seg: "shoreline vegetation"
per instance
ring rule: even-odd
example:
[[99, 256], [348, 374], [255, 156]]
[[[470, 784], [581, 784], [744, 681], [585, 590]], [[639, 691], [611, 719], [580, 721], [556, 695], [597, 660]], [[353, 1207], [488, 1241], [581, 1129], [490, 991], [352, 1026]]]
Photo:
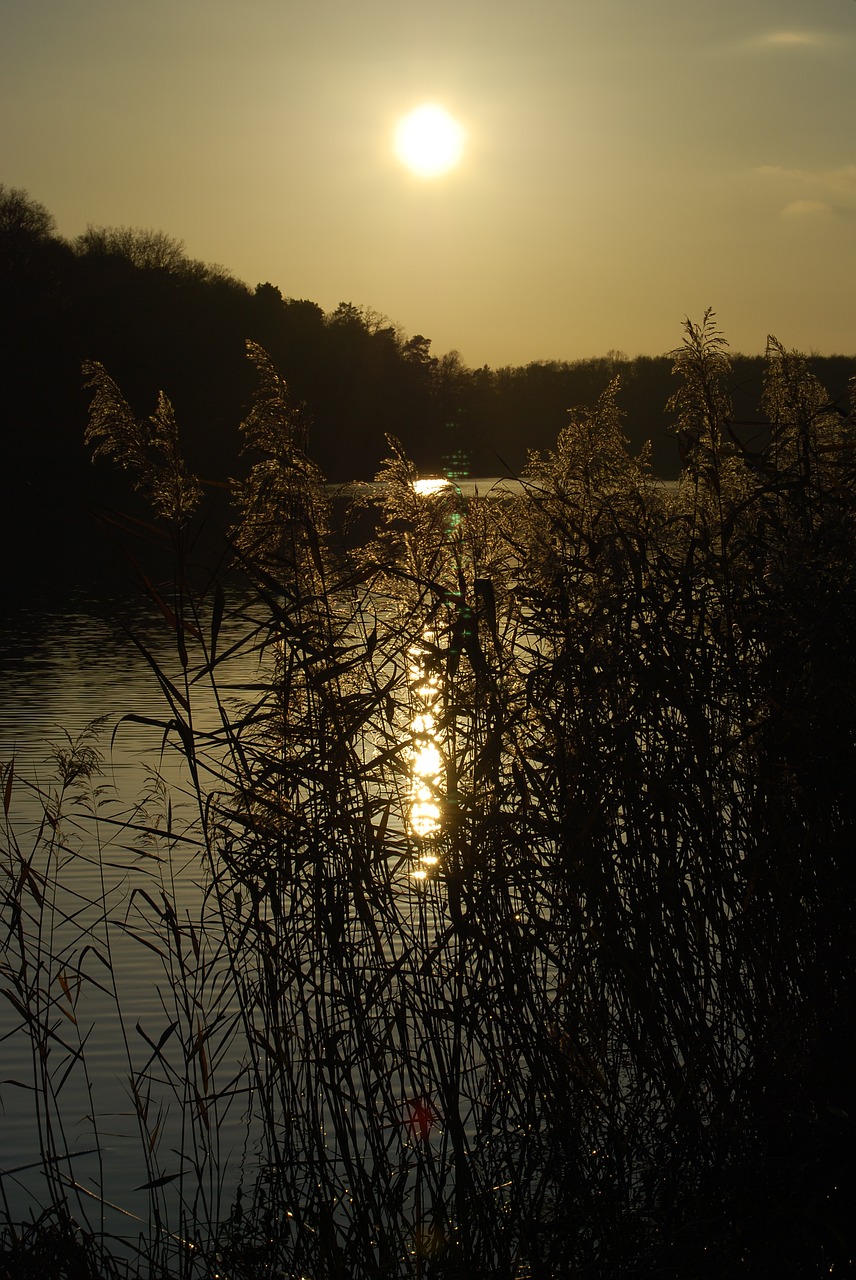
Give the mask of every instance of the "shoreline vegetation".
[[[572, 405], [592, 405], [613, 376], [621, 375], [625, 434], [635, 455], [650, 441], [652, 471], [663, 479], [677, 480], [683, 462], [662, 408], [673, 388], [669, 354], [629, 355], [615, 349], [596, 358], [537, 359], [519, 367], [469, 367], [457, 351], [438, 352], [424, 333], [411, 334], [370, 307], [344, 301], [328, 312], [311, 300], [290, 297], [269, 281], [247, 286], [225, 268], [192, 259], [179, 240], [154, 229], [92, 226], [70, 241], [58, 235], [52, 213], [24, 191], [0, 185], [0, 333], [7, 371], [0, 414], [5, 480], [0, 529], [18, 550], [7, 571], [23, 591], [36, 574], [57, 583], [81, 577], [81, 567], [105, 559], [103, 541], [91, 535], [91, 506], [124, 507], [127, 497], [107, 466], [94, 469], [79, 444], [88, 415], [79, 375], [83, 359], [97, 360], [111, 373], [137, 416], [147, 415], [160, 388], [167, 388], [181, 424], [183, 453], [211, 496], [221, 493], [226, 477], [244, 475], [234, 424], [245, 417], [253, 395], [252, 372], [243, 352], [246, 338], [264, 347], [289, 387], [292, 402], [312, 422], [308, 453], [332, 484], [371, 479], [387, 451], [385, 437], [393, 434], [421, 473], [440, 473], [454, 463], [472, 475], [520, 475], [530, 449], [551, 450]], [[743, 446], [760, 451], [769, 437], [769, 420], [761, 408], [765, 358], [732, 353], [727, 386], [733, 407], [725, 432]], [[831, 355], [808, 357], [810, 369], [845, 412], [853, 359]]]
[[[168, 793], [125, 818], [110, 807], [94, 736], [60, 751], [36, 829], [15, 825], [20, 793], [35, 790], [5, 761], [1, 988], [32, 1048], [33, 1079], [23, 1082], [38, 1116], [45, 1198], [38, 1214], [0, 1226], [0, 1276], [112, 1280], [405, 1280], [852, 1275], [856, 1069], [856, 789], [856, 421], [816, 379], [805, 359], [770, 339], [763, 381], [764, 442], [748, 451], [732, 436], [728, 349], [709, 312], [671, 357], [678, 383], [669, 407], [684, 461], [678, 484], [665, 488], [624, 438], [617, 378], [568, 419], [551, 448], [531, 453], [514, 492], [458, 495], [453, 485], [419, 493], [417, 468], [393, 439], [374, 486], [342, 518], [308, 449], [306, 422], [268, 353], [248, 343], [255, 388], [241, 431], [250, 472], [233, 490], [235, 512], [217, 572], [193, 566], [205, 490], [182, 456], [173, 405], [162, 395], [151, 418], [138, 418], [103, 365], [90, 364], [88, 447], [126, 471], [151, 509], [151, 535], [172, 548], [172, 580], [143, 578], [176, 648], [173, 668], [150, 662], [163, 693], [162, 741], [185, 761], [188, 783], [181, 811]], [[106, 1183], [78, 1173], [77, 1144], [98, 1150], [97, 1065], [87, 1062], [87, 998], [95, 989], [112, 1000], [124, 1040], [145, 1213], [116, 1228]], [[118, 927], [103, 911], [70, 951], [57, 942], [71, 910], [58, 887], [63, 860], [118, 841], [139, 851], [141, 874]], [[163, 995], [163, 1026], [129, 1026], [110, 947], [116, 926], [133, 936]], [[198, 863], [199, 911], [183, 915], [169, 889], [169, 865], [178, 850]], [[94, 1094], [88, 1134], [68, 1137], [62, 1101], [71, 1078]], [[219, 1134], [238, 1111], [248, 1137], [236, 1166], [220, 1167]], [[258, 678], [237, 691], [221, 681], [236, 652], [259, 660]], [[220, 699], [220, 726], [198, 730], [193, 710], [202, 684]], [[420, 836], [406, 815], [417, 775], [433, 817]]]

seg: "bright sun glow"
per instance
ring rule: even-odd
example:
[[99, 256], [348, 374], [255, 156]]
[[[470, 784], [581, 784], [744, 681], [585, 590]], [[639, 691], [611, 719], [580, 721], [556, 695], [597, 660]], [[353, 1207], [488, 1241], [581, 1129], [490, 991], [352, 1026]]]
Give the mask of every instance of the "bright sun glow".
[[429, 496], [452, 488], [451, 482], [448, 479], [440, 477], [428, 477], [423, 479], [417, 479], [412, 482], [412, 486], [415, 493], [424, 496]]
[[441, 107], [428, 104], [416, 108], [400, 121], [395, 134], [395, 150], [400, 160], [415, 174], [422, 177], [432, 177], [443, 173], [455, 166], [461, 158], [465, 133], [460, 125]]

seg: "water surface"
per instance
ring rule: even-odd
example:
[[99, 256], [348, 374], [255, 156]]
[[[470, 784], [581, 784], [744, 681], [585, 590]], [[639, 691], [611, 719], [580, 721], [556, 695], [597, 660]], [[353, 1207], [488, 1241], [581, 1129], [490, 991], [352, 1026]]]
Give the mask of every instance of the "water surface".
[[[45, 1202], [43, 1176], [37, 1167], [44, 1126], [64, 1127], [55, 1144], [70, 1153], [100, 1149], [101, 1155], [81, 1155], [62, 1169], [83, 1185], [109, 1187], [109, 1197], [125, 1210], [144, 1212], [138, 1124], [131, 1098], [129, 1052], [138, 1063], [144, 1034], [156, 1041], [175, 1016], [162, 962], [147, 945], [141, 891], [157, 902], [163, 889], [190, 920], [198, 915], [206, 870], [195, 847], [176, 840], [167, 859], [139, 831], [151, 822], [162, 822], [165, 803], [176, 833], [191, 826], [196, 804], [180, 759], [161, 729], [125, 717], [167, 722], [170, 715], [162, 688], [138, 643], [179, 685], [183, 674], [172, 632], [152, 604], [137, 599], [78, 591], [61, 598], [31, 598], [12, 606], [0, 623], [0, 763], [13, 768], [5, 835], [4, 874], [23, 875], [28, 937], [25, 953], [13, 942], [0, 985], [16, 996], [29, 981], [42, 991], [36, 1011], [43, 1025], [52, 1029], [47, 1062], [35, 1057], [23, 1014], [8, 997], [0, 999], [0, 1171], [13, 1217], [21, 1217]], [[56, 819], [60, 792], [58, 756], [69, 758], [80, 735], [104, 760], [92, 788], [83, 777], [67, 791], [54, 835], [44, 827], [45, 809]], [[34, 1085], [44, 1069], [61, 1085], [52, 1116], [44, 1112]], [[194, 698], [194, 716], [213, 726], [219, 717], [213, 698], [200, 684]], [[232, 678], [252, 680], [258, 665], [250, 657]], [[233, 1133], [226, 1125], [219, 1139], [241, 1145], [237, 1113]], [[89, 978], [79, 991], [80, 953], [89, 944], [83, 967]], [[155, 783], [157, 774], [169, 780], [168, 798]], [[85, 1041], [85, 1065], [73, 1053]], [[181, 1126], [175, 1107], [168, 1125]]]

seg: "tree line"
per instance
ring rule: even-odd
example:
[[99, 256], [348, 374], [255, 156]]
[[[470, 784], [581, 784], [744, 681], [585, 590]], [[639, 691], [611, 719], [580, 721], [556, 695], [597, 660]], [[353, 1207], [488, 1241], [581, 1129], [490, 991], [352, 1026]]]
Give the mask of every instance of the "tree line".
[[[81, 444], [88, 403], [80, 372], [84, 360], [98, 360], [118, 380], [136, 413], [148, 414], [162, 388], [176, 407], [188, 461], [205, 480], [221, 483], [246, 471], [235, 429], [253, 392], [244, 347], [249, 339], [266, 349], [306, 417], [310, 455], [332, 482], [373, 476], [392, 434], [422, 471], [464, 470], [476, 475], [516, 474], [526, 466], [528, 450], [551, 448], [572, 407], [593, 402], [618, 372], [624, 431], [634, 453], [650, 441], [652, 467], [663, 479], [677, 476], [681, 465], [680, 443], [662, 410], [674, 387], [670, 355], [629, 358], [616, 351], [597, 359], [533, 362], [521, 367], [469, 368], [457, 351], [435, 355], [430, 337], [406, 334], [394, 322], [367, 307], [344, 301], [328, 313], [312, 300], [291, 298], [269, 281], [251, 288], [222, 267], [192, 259], [179, 241], [160, 230], [92, 226], [71, 241], [58, 235], [52, 214], [24, 191], [0, 185], [0, 344], [6, 364], [1, 412], [5, 458], [5, 505], [16, 529], [22, 515], [30, 519], [27, 542], [49, 526], [54, 512], [68, 516], [69, 501], [111, 496], [107, 479], [92, 472]], [[730, 375], [736, 435], [751, 449], [765, 437], [765, 419], [759, 412], [763, 358], [734, 356]], [[832, 396], [845, 396], [851, 361], [830, 356], [811, 362]]]

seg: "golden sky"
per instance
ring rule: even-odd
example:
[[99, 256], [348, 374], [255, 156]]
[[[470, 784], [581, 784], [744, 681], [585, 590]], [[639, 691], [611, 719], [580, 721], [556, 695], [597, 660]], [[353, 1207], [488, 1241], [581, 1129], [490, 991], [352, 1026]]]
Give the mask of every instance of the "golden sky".
[[[655, 355], [678, 345], [682, 320], [712, 305], [734, 349], [760, 352], [770, 331], [791, 348], [852, 354], [856, 341], [856, 5], [849, 0], [386, 0], [0, 0], [0, 182], [25, 189], [55, 215], [60, 233], [73, 238], [89, 224], [155, 227], [183, 240], [189, 256], [222, 264], [250, 285], [269, 280], [286, 296], [311, 298], [329, 311], [342, 299], [372, 307], [405, 329], [432, 337], [435, 353], [457, 348], [468, 365], [499, 365], [600, 355], [611, 349]], [[393, 151], [400, 116], [425, 101], [445, 106], [466, 131], [463, 159], [446, 175], [421, 179], [403, 167]]]

